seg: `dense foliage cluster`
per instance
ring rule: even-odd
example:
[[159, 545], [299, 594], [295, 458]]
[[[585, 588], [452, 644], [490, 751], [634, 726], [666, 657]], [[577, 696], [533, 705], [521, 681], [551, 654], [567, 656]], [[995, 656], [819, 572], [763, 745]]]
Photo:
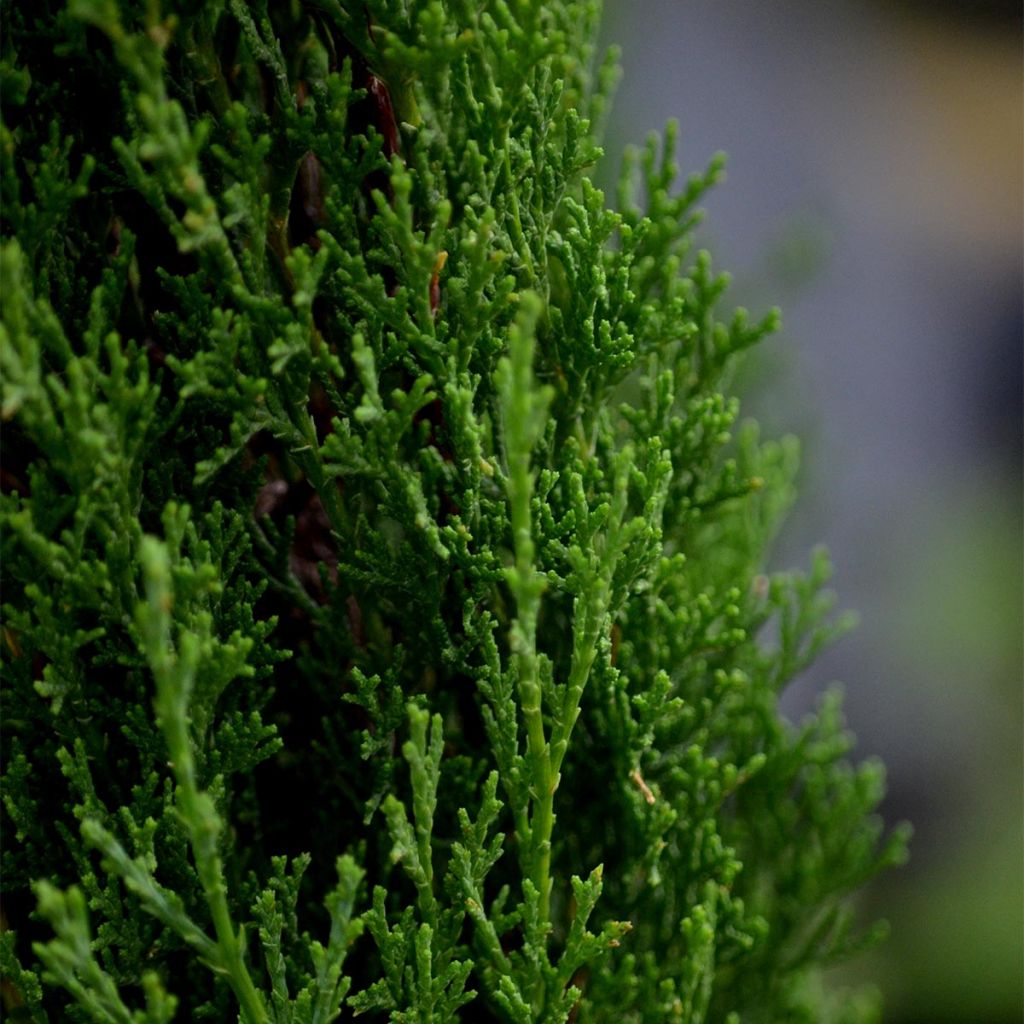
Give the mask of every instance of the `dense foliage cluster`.
[[672, 132], [626, 160], [615, 210], [587, 178], [616, 65], [594, 60], [595, 3], [527, 0], [186, 0], [161, 7], [133, 0], [8, 4], [1, 64], [3, 533], [3, 1001], [12, 1021], [323, 1023], [337, 1019], [404, 1022], [854, 1022], [874, 1017], [872, 994], [828, 994], [821, 970], [875, 937], [854, 927], [849, 893], [904, 852], [904, 835], [882, 836], [880, 765], [851, 766], [835, 695], [798, 727], [778, 715], [778, 694], [837, 630], [820, 554], [806, 574], [763, 574], [767, 547], [792, 496], [796, 443], [761, 441], [726, 392], [733, 357], [774, 329], [776, 318], [716, 313], [728, 281], [689, 242], [699, 200], [721, 163], [677, 186]]

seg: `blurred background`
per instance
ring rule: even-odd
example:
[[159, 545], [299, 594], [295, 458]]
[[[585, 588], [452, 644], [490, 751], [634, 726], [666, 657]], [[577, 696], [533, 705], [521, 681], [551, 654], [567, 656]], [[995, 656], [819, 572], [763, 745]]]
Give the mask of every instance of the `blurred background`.
[[914, 823], [911, 864], [876, 883], [865, 903], [892, 923], [891, 939], [851, 971], [882, 986], [889, 1024], [1019, 1024], [1024, 1014], [1024, 864], [1022, 782], [1022, 370], [1022, 18], [1020, 1], [898, 2], [894, 0], [607, 0], [603, 37], [622, 46], [623, 75], [607, 132], [602, 185], [611, 186], [622, 147], [678, 118], [683, 174], [701, 169], [717, 149], [729, 153], [728, 180], [708, 198], [700, 240], [734, 276], [733, 301], [758, 311], [780, 304], [785, 327], [743, 370], [754, 383], [744, 409], [761, 420], [767, 433], [798, 432], [805, 446], [800, 500], [773, 557], [775, 569], [807, 564], [808, 550], [819, 540], [831, 549], [842, 606], [860, 610], [861, 627], [834, 647], [786, 696], [786, 712], [798, 718], [830, 681], [845, 682], [847, 715], [861, 756], [881, 755], [890, 769], [886, 819]]

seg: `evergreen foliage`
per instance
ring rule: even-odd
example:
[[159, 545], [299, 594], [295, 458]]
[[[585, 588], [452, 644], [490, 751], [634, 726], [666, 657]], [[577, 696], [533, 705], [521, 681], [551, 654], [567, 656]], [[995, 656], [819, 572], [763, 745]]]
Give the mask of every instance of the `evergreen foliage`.
[[803, 574], [765, 574], [766, 550], [793, 495], [796, 442], [762, 441], [727, 392], [734, 358], [776, 328], [777, 315], [720, 314], [727, 279], [689, 242], [701, 194], [719, 178], [721, 161], [679, 185], [672, 130], [626, 159], [615, 210], [589, 180], [616, 61], [595, 59], [593, 0], [319, 0], [146, 3], [134, 0], [8, 4], [2, 58], [3, 530], [3, 1001], [11, 1021], [322, 1023], [337, 1020], [411, 1022], [851, 1022], [875, 1019], [872, 993], [829, 994], [821, 972], [878, 935], [855, 927], [850, 893], [905, 852], [904, 832], [882, 834], [880, 765], [852, 765], [835, 693], [800, 726], [779, 716], [779, 692], [848, 621], [833, 616], [824, 554]]

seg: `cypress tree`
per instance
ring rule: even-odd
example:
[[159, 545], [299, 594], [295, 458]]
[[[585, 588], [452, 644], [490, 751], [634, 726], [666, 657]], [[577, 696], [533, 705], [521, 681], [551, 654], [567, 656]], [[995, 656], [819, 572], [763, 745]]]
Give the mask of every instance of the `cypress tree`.
[[877, 1018], [874, 994], [829, 991], [822, 971], [880, 936], [857, 923], [851, 895], [879, 870], [903, 859], [907, 834], [881, 825], [882, 766], [853, 762], [834, 691], [799, 725], [779, 715], [779, 693], [849, 621], [833, 613], [827, 556], [816, 552], [805, 572], [767, 573], [768, 547], [793, 496], [797, 442], [761, 439], [729, 390], [736, 357], [777, 328], [778, 313], [721, 312], [728, 281], [690, 241], [702, 194], [721, 176], [722, 160], [680, 183], [673, 128], [626, 157], [614, 204], [590, 182], [616, 63], [596, 53], [594, 0], [177, 0], [8, 4], [0, 74], [3, 101], [0, 361], [3, 429], [3, 1002], [11, 1020], [160, 1024], [171, 1020], [314, 1024], [337, 1020], [411, 1022], [862, 1022]]

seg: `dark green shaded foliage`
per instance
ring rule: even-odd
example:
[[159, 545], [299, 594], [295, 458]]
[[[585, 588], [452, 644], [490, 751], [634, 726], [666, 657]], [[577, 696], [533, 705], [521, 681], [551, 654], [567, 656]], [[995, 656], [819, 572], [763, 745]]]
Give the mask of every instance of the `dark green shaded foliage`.
[[732, 361], [777, 323], [717, 312], [728, 281], [689, 242], [698, 202], [722, 164], [677, 186], [672, 132], [627, 159], [614, 212], [587, 178], [616, 65], [594, 62], [595, 3], [517, 1], [179, 3], [173, 11], [126, 0], [10, 5], [2, 56], [3, 526], [3, 1000], [12, 1020], [326, 1022], [334, 1020], [563, 1022], [870, 1021], [873, 996], [825, 994], [820, 972], [877, 936], [854, 927], [849, 894], [904, 853], [904, 833], [881, 834], [881, 767], [852, 765], [834, 694], [800, 727], [778, 716], [779, 692], [846, 623], [832, 616], [824, 555], [803, 575], [763, 575], [767, 548], [792, 497], [796, 443], [762, 441], [727, 392]]

